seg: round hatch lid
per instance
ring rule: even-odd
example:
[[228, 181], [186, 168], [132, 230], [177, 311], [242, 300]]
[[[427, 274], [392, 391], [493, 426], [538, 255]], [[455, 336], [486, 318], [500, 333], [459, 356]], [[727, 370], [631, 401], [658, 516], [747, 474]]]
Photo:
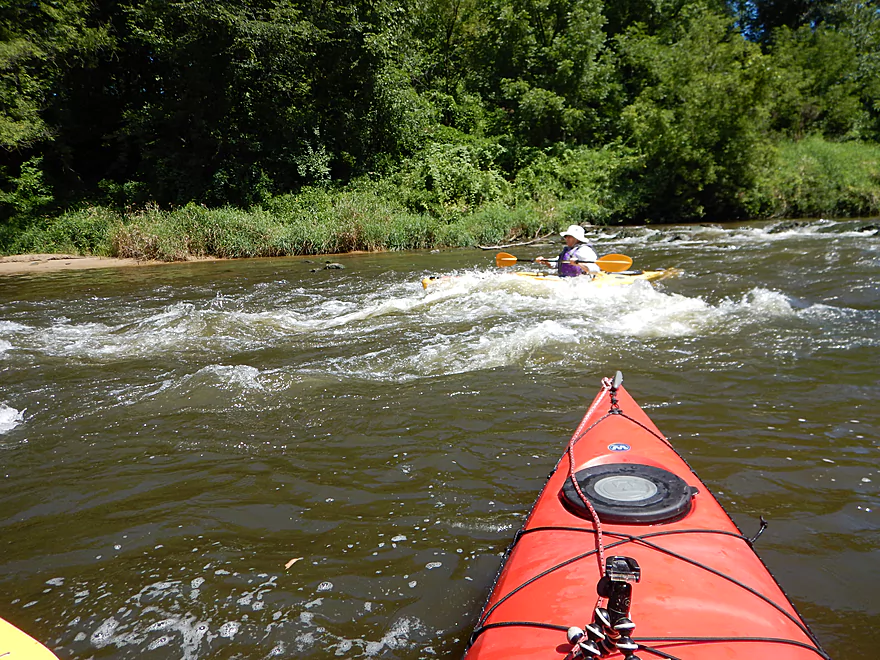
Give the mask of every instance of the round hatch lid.
[[[576, 478], [581, 489], [592, 505], [602, 522], [613, 523], [654, 523], [670, 521], [688, 513], [697, 490], [687, 485], [684, 480], [672, 473], [657, 467], [627, 463], [616, 463], [591, 467], [577, 472]], [[574, 488], [571, 479], [567, 479], [561, 493], [562, 500], [567, 507], [581, 517], [590, 518], [590, 512]]]

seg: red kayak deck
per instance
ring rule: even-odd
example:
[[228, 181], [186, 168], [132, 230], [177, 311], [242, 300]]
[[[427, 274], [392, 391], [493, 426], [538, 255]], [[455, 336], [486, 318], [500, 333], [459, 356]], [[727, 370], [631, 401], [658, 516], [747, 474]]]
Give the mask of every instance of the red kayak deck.
[[[641, 646], [634, 657], [691, 660], [812, 660], [828, 658], [766, 567], [716, 499], [623, 388], [614, 389], [607, 379], [547, 483], [521, 531], [517, 534], [469, 645], [466, 660], [591, 657], [566, 640], [566, 629], [573, 625], [582, 629], [594, 619], [600, 570], [597, 526], [585, 505], [578, 511], [562, 492], [565, 485], [575, 501], [595, 498], [575, 492], [570, 475], [607, 472], [663, 469], [685, 481], [689, 511], [658, 513], [669, 518], [658, 522], [617, 522], [614, 513], [598, 513], [604, 556], [622, 555], [634, 558], [641, 568], [641, 580], [633, 585], [629, 618], [636, 624], [631, 638]], [[598, 489], [618, 488], [616, 497], [639, 499], [639, 493], [627, 494], [627, 482], [608, 478]], [[626, 655], [615, 648], [600, 657], [622, 658]]]

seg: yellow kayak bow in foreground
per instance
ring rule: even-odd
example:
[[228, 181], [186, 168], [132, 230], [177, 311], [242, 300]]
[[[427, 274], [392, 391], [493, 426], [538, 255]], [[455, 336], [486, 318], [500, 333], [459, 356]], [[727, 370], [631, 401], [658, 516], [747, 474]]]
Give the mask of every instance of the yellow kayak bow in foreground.
[[57, 656], [39, 642], [3, 619], [0, 619], [0, 659], [5, 660], [58, 660]]

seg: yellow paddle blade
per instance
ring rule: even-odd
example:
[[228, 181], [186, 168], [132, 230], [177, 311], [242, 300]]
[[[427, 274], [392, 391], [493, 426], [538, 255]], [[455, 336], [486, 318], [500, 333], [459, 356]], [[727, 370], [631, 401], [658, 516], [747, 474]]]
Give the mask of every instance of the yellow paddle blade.
[[517, 263], [518, 259], [514, 256], [505, 252], [501, 252], [496, 255], [496, 265], [499, 267], [504, 267], [511, 266]]
[[598, 258], [595, 263], [605, 272], [621, 272], [629, 269], [633, 262], [632, 258], [628, 256], [620, 254], [610, 254]]

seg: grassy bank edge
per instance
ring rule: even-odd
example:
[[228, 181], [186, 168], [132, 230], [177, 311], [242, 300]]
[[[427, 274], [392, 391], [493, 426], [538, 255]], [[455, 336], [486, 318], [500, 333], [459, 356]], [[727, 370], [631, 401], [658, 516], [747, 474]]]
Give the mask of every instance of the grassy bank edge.
[[64, 253], [128, 258], [147, 261], [182, 261], [194, 258], [239, 258], [295, 256], [437, 248], [467, 247], [525, 237], [533, 238], [555, 230], [561, 222], [531, 209], [486, 208], [448, 223], [428, 215], [389, 211], [372, 204], [350, 204], [343, 198], [332, 205], [327, 214], [315, 215], [280, 216], [263, 209], [244, 210], [230, 207], [211, 209], [194, 203], [168, 212], [153, 208], [127, 213], [120, 213], [105, 207], [90, 207], [73, 211], [56, 218], [47, 219], [29, 228], [13, 241], [6, 253]]

